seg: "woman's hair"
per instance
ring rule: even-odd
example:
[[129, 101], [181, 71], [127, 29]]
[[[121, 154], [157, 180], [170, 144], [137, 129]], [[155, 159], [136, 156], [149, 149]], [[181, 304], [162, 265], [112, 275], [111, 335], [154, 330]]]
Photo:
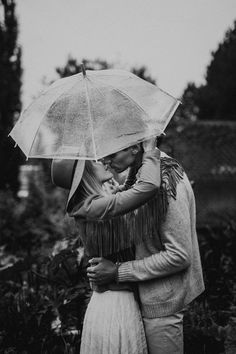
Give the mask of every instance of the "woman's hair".
[[75, 205], [81, 204], [87, 198], [92, 195], [104, 195], [104, 191], [101, 184], [98, 179], [95, 173], [92, 161], [86, 160], [85, 165], [81, 181], [72, 198], [71, 202]]

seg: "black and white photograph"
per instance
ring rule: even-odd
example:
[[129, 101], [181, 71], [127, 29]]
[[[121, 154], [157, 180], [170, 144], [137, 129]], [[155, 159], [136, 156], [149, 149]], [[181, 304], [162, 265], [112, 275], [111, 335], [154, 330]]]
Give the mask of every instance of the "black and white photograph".
[[236, 354], [236, 0], [230, 0], [98, 0], [0, 0], [0, 354]]

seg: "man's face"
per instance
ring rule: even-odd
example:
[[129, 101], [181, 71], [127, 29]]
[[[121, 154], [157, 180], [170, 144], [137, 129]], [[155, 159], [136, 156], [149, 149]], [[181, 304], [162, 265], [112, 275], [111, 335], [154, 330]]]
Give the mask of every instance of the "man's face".
[[109, 155], [103, 159], [104, 163], [109, 165], [115, 172], [120, 173], [127, 169], [129, 167], [135, 162], [136, 154], [134, 154], [134, 150], [133, 147], [131, 147], [124, 150], [118, 152], [114, 154]]

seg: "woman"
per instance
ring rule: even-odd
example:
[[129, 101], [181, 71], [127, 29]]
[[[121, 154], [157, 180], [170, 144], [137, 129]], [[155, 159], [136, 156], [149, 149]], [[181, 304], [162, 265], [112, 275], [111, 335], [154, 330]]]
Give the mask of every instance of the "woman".
[[[75, 171], [67, 207], [69, 215], [74, 217], [87, 253], [90, 257], [101, 256], [117, 262], [134, 259], [133, 246], [142, 240], [143, 235], [138, 235], [137, 229], [134, 225], [138, 218], [135, 212], [130, 214], [130, 210], [134, 210], [142, 205], [153, 196], [160, 184], [159, 171], [159, 150], [144, 153], [142, 166], [138, 182], [134, 188], [113, 194], [108, 194], [103, 187], [104, 182], [108, 181], [114, 176], [101, 163], [88, 161], [78, 163]], [[81, 353], [107, 353], [135, 353], [139, 354], [147, 353], [147, 348], [141, 315], [136, 297], [136, 289], [129, 284], [121, 284], [112, 284], [108, 289], [95, 287], [85, 315], [81, 344]], [[136, 146], [133, 150], [135, 156], [139, 152]], [[148, 144], [144, 144], [145, 150], [149, 148]], [[151, 175], [154, 180], [149, 180]]]

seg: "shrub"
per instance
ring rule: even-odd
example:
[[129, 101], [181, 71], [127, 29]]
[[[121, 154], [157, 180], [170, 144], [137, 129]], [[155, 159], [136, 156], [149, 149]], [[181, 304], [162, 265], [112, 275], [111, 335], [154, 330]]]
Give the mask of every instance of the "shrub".
[[[231, 220], [219, 227], [213, 229], [207, 225], [205, 227], [198, 230], [199, 242], [203, 268], [206, 291], [194, 303], [190, 305], [186, 313], [184, 326], [185, 338], [185, 349], [186, 353], [196, 354], [203, 353], [215, 354], [224, 352], [224, 343], [227, 339], [227, 330], [223, 336], [222, 331], [228, 327], [232, 318], [236, 317], [235, 305], [236, 303], [236, 276], [235, 272], [236, 236], [236, 224], [234, 220]], [[236, 344], [231, 340], [231, 347]]]
[[[1, 320], [0, 329], [0, 345], [4, 353], [11, 351], [13, 353], [62, 353], [66, 352], [75, 353], [79, 353], [80, 338], [85, 310], [90, 297], [90, 290], [86, 275], [86, 269], [87, 261], [83, 254], [83, 249], [74, 244], [68, 246], [66, 250], [62, 250], [58, 254], [51, 258], [46, 257], [37, 260], [27, 268], [14, 266], [8, 269], [8, 280], [1, 279], [0, 298], [0, 316]], [[16, 273], [19, 274], [16, 280]]]

